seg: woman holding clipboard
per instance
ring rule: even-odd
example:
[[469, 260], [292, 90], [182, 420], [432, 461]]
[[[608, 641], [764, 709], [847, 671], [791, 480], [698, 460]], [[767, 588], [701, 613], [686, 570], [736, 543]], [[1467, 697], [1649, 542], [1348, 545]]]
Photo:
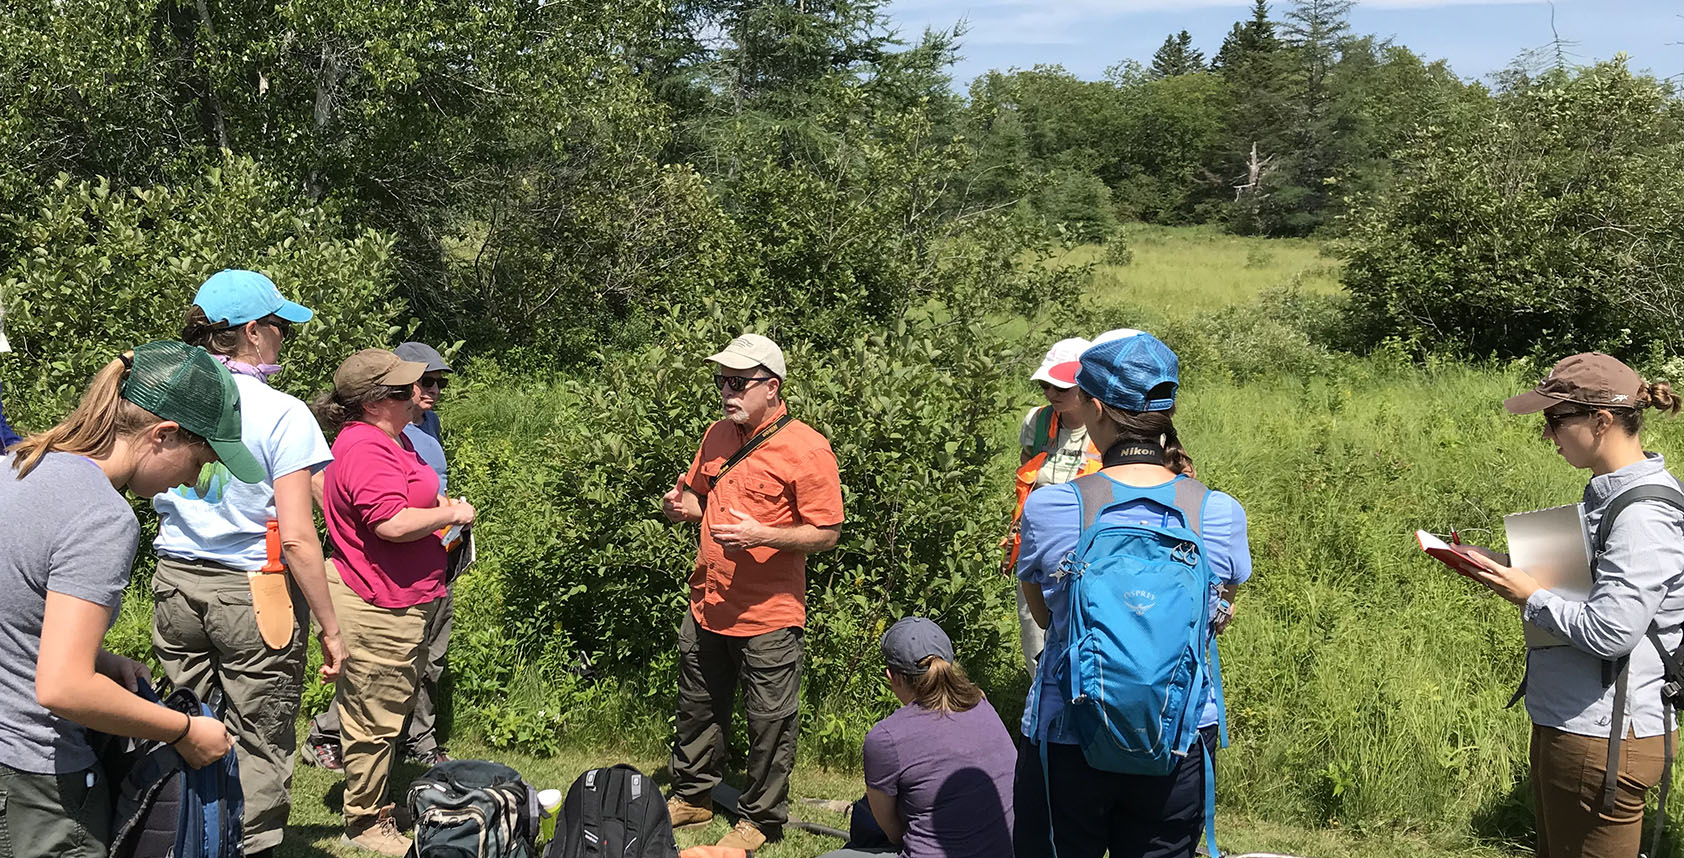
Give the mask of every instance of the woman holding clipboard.
[[1677, 414], [1681, 402], [1666, 383], [1647, 384], [1632, 369], [1609, 355], [1588, 352], [1562, 359], [1535, 389], [1506, 400], [1505, 409], [1514, 414], [1543, 413], [1542, 435], [1570, 465], [1593, 473], [1582, 502], [1597, 555], [1589, 598], [1580, 602], [1544, 588], [1530, 573], [1481, 555], [1469, 576], [1520, 607], [1524, 619], [1568, 641], [1570, 645], [1529, 650], [1526, 702], [1533, 723], [1530, 765], [1539, 858], [1629, 858], [1639, 853], [1646, 792], [1662, 779], [1674, 719], [1662, 698], [1663, 648], [1668, 656], [1679, 647], [1684, 615], [1684, 510], [1679, 481], [1670, 474], [1661, 455], [1644, 451], [1639, 436], [1646, 407]]

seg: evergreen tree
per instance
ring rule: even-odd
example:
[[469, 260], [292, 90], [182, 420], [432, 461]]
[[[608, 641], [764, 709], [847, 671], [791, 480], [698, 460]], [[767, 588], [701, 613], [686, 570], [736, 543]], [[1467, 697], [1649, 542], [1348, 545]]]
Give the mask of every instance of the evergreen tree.
[[1153, 57], [1150, 73], [1153, 78], [1163, 78], [1198, 72], [1206, 69], [1203, 53], [1193, 48], [1190, 32], [1184, 29], [1177, 34], [1169, 35]]

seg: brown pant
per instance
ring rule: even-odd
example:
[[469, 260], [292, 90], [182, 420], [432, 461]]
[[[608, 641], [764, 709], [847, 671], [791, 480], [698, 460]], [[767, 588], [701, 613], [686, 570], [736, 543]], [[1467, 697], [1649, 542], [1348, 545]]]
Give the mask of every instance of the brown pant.
[[343, 583], [332, 563], [327, 566], [329, 590], [347, 651], [347, 659], [337, 684], [336, 697], [340, 709], [346, 782], [343, 805], [347, 831], [360, 831], [373, 821], [388, 800], [388, 788], [398, 740], [414, 704], [420, 664], [425, 660], [424, 631], [435, 602], [395, 610], [369, 604]]
[[670, 763], [674, 795], [701, 806], [707, 806], [712, 789], [721, 782], [738, 684], [742, 686], [750, 742], [746, 770], [748, 783], [739, 800], [738, 814], [761, 828], [782, 826], [788, 819], [789, 780], [795, 758], [804, 631], [796, 626], [745, 638], [722, 635], [700, 628], [687, 608], [679, 633], [679, 696], [675, 739]]
[[1604, 777], [1607, 767], [1608, 739], [1567, 733], [1555, 728], [1534, 725], [1531, 739], [1530, 762], [1537, 835], [1537, 858], [1634, 858], [1640, 851], [1646, 792], [1660, 781], [1664, 763], [1665, 735], [1636, 739], [1628, 735], [1621, 743], [1615, 807], [1612, 813], [1602, 813]]

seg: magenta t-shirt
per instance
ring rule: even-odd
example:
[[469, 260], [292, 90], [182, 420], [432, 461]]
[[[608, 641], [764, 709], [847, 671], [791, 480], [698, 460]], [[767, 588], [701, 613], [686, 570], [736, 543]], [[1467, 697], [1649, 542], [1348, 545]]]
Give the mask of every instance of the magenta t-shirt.
[[347, 423], [332, 445], [333, 460], [325, 469], [323, 506], [338, 573], [349, 588], [371, 604], [385, 608], [405, 608], [436, 600], [445, 594], [446, 551], [438, 539], [430, 535], [409, 543], [390, 542], [376, 535], [375, 528], [407, 507], [433, 508], [438, 505], [439, 482], [435, 470], [423, 463], [406, 438], [394, 439], [376, 426], [361, 421]]

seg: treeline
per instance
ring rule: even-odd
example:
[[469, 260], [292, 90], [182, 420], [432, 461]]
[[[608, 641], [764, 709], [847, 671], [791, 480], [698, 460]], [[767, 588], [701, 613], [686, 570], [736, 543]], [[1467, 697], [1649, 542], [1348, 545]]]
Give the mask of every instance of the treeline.
[[1325, 229], [1363, 195], [1388, 187], [1396, 174], [1392, 157], [1416, 129], [1485, 108], [1491, 97], [1486, 87], [1461, 81], [1443, 61], [1428, 61], [1403, 46], [1350, 31], [1351, 0], [1297, 0], [1272, 6], [1257, 0], [1249, 18], [1235, 23], [1208, 61], [1185, 30], [1169, 36], [1147, 65], [1130, 59], [1111, 67], [1102, 81], [1082, 81], [1056, 65], [987, 74], [971, 85], [969, 118], [980, 140], [991, 191], [1003, 198], [1022, 195], [1039, 180], [1041, 188], [1031, 196], [1040, 212], [1086, 239], [1104, 240], [1119, 218], [1171, 224], [1216, 223], [1245, 234], [1306, 235]]

